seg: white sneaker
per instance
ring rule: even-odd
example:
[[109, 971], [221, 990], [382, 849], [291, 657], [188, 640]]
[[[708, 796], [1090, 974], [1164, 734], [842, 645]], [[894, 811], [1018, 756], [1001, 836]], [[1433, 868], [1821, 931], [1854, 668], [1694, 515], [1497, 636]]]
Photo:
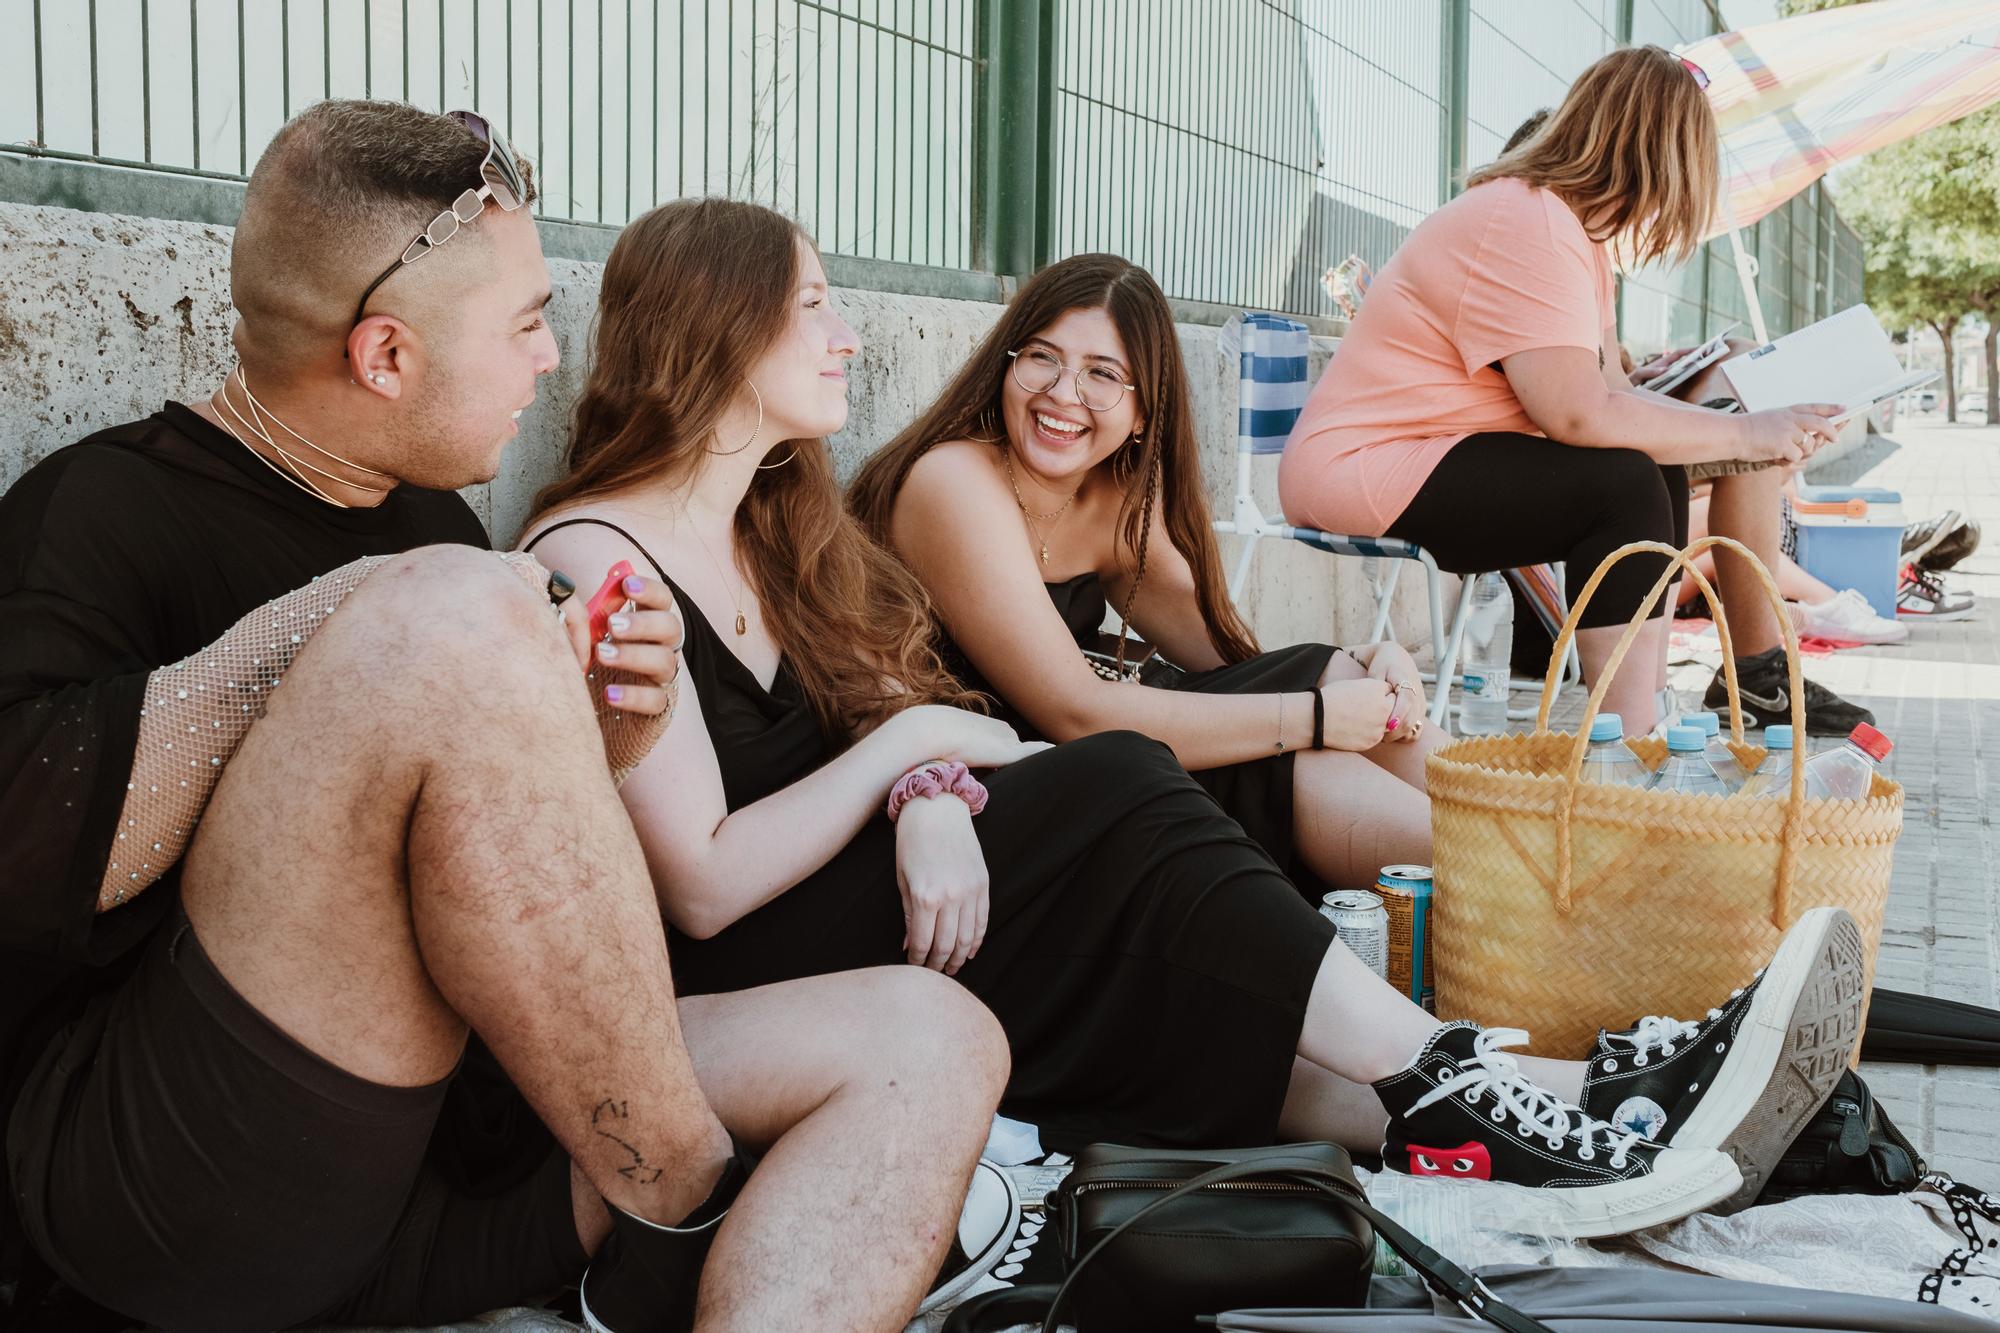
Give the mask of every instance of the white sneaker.
[[1893, 644], [1906, 642], [1909, 637], [1909, 626], [1876, 614], [1867, 599], [1856, 589], [1847, 588], [1822, 603], [1800, 603], [1806, 624], [1801, 631], [1803, 636], [1867, 644]]

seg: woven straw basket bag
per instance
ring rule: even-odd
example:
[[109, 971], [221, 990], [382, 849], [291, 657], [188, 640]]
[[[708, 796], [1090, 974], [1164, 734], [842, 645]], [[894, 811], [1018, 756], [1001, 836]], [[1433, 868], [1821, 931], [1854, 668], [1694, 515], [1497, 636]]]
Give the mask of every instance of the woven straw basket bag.
[[[1527, 1029], [1536, 1055], [1585, 1058], [1600, 1027], [1624, 1028], [1646, 1013], [1693, 1016], [1717, 1004], [1768, 960], [1784, 931], [1806, 910], [1823, 904], [1844, 907], [1860, 924], [1871, 986], [1902, 808], [1901, 786], [1878, 775], [1865, 800], [1807, 799], [1801, 743], [1788, 800], [1697, 795], [1580, 782], [1590, 723], [1647, 615], [1677, 571], [1685, 569], [1708, 599], [1718, 630], [1730, 703], [1730, 747], [1748, 770], [1764, 759], [1763, 748], [1745, 743], [1732, 648], [1716, 593], [1691, 562], [1708, 547], [1727, 547], [1755, 568], [1786, 632], [1794, 733], [1806, 737], [1798, 641], [1772, 578], [1746, 547], [1711, 536], [1678, 553], [1659, 543], [1630, 544], [1609, 556], [1575, 600], [1555, 646], [1534, 732], [1458, 739], [1428, 758], [1435, 870], [1433, 957], [1439, 1015]], [[1547, 730], [1561, 664], [1585, 607], [1612, 566], [1641, 551], [1665, 554], [1673, 561], [1626, 630], [1589, 698], [1579, 734]], [[1665, 742], [1651, 737], [1628, 742], [1650, 768], [1664, 761]]]

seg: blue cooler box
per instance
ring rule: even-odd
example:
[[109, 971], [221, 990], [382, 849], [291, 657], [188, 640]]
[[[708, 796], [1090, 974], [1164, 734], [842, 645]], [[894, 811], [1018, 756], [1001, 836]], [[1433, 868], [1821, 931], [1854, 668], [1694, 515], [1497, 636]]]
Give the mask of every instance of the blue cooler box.
[[1799, 486], [1799, 499], [1809, 503], [1831, 503], [1859, 499], [1868, 503], [1864, 517], [1794, 512], [1797, 563], [1808, 572], [1836, 589], [1854, 588], [1864, 596], [1878, 615], [1895, 620], [1903, 519], [1900, 493], [1883, 488]]

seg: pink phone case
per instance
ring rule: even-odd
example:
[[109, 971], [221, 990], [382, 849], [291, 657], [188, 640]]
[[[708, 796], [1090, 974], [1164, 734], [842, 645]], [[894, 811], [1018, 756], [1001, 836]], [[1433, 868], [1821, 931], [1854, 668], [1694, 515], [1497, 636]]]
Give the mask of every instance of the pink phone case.
[[630, 600], [623, 594], [623, 581], [636, 572], [629, 561], [621, 560], [610, 569], [603, 583], [587, 604], [589, 633], [593, 656], [592, 660], [586, 667], [586, 673], [595, 665], [595, 649], [609, 634], [608, 622], [611, 615]]

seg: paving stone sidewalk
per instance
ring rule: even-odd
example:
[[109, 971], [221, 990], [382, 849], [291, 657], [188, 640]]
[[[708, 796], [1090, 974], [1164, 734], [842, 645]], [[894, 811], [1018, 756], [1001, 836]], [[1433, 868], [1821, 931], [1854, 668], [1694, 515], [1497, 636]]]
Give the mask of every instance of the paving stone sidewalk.
[[[1805, 663], [1810, 677], [1876, 713], [1877, 724], [1897, 745], [1886, 768], [1905, 788], [1905, 824], [1896, 854], [1877, 980], [1889, 987], [2000, 1008], [2000, 837], [1996, 837], [1990, 799], [2000, 786], [2000, 620], [2000, 428], [1919, 418], [1808, 474], [1813, 483], [1883, 486], [1902, 492], [1906, 519], [1915, 520], [1953, 507], [1980, 520], [1988, 536], [1983, 548], [1947, 576], [1951, 585], [1976, 594], [1980, 602], [1972, 618], [1952, 623], [1914, 625], [1908, 644], [1847, 650]], [[2000, 1190], [2000, 1070], [1870, 1062], [1863, 1075], [1934, 1167], [1986, 1190]], [[1671, 679], [1684, 701], [1698, 700], [1720, 659], [1712, 655], [1674, 667]], [[1566, 691], [1557, 715], [1572, 726], [1581, 713], [1582, 691]]]
[[[1915, 626], [1908, 645], [1842, 653], [1813, 669], [1820, 682], [1876, 711], [1879, 726], [1897, 742], [1890, 771], [1905, 787], [1905, 824], [1896, 857], [1878, 977], [1884, 985], [1993, 1007], [2000, 1004], [2000, 842], [1995, 835], [1990, 797], [2000, 782], [1993, 763], [2000, 758], [2000, 427], [1943, 424], [1919, 419], [1812, 479], [1899, 489], [1911, 519], [1953, 507], [1980, 520], [1990, 539], [1949, 577], [1952, 585], [1977, 594], [1980, 605], [1967, 621]], [[2000, 1189], [2000, 1070], [1870, 1063], [1863, 1072], [1934, 1165], [1980, 1188]]]

